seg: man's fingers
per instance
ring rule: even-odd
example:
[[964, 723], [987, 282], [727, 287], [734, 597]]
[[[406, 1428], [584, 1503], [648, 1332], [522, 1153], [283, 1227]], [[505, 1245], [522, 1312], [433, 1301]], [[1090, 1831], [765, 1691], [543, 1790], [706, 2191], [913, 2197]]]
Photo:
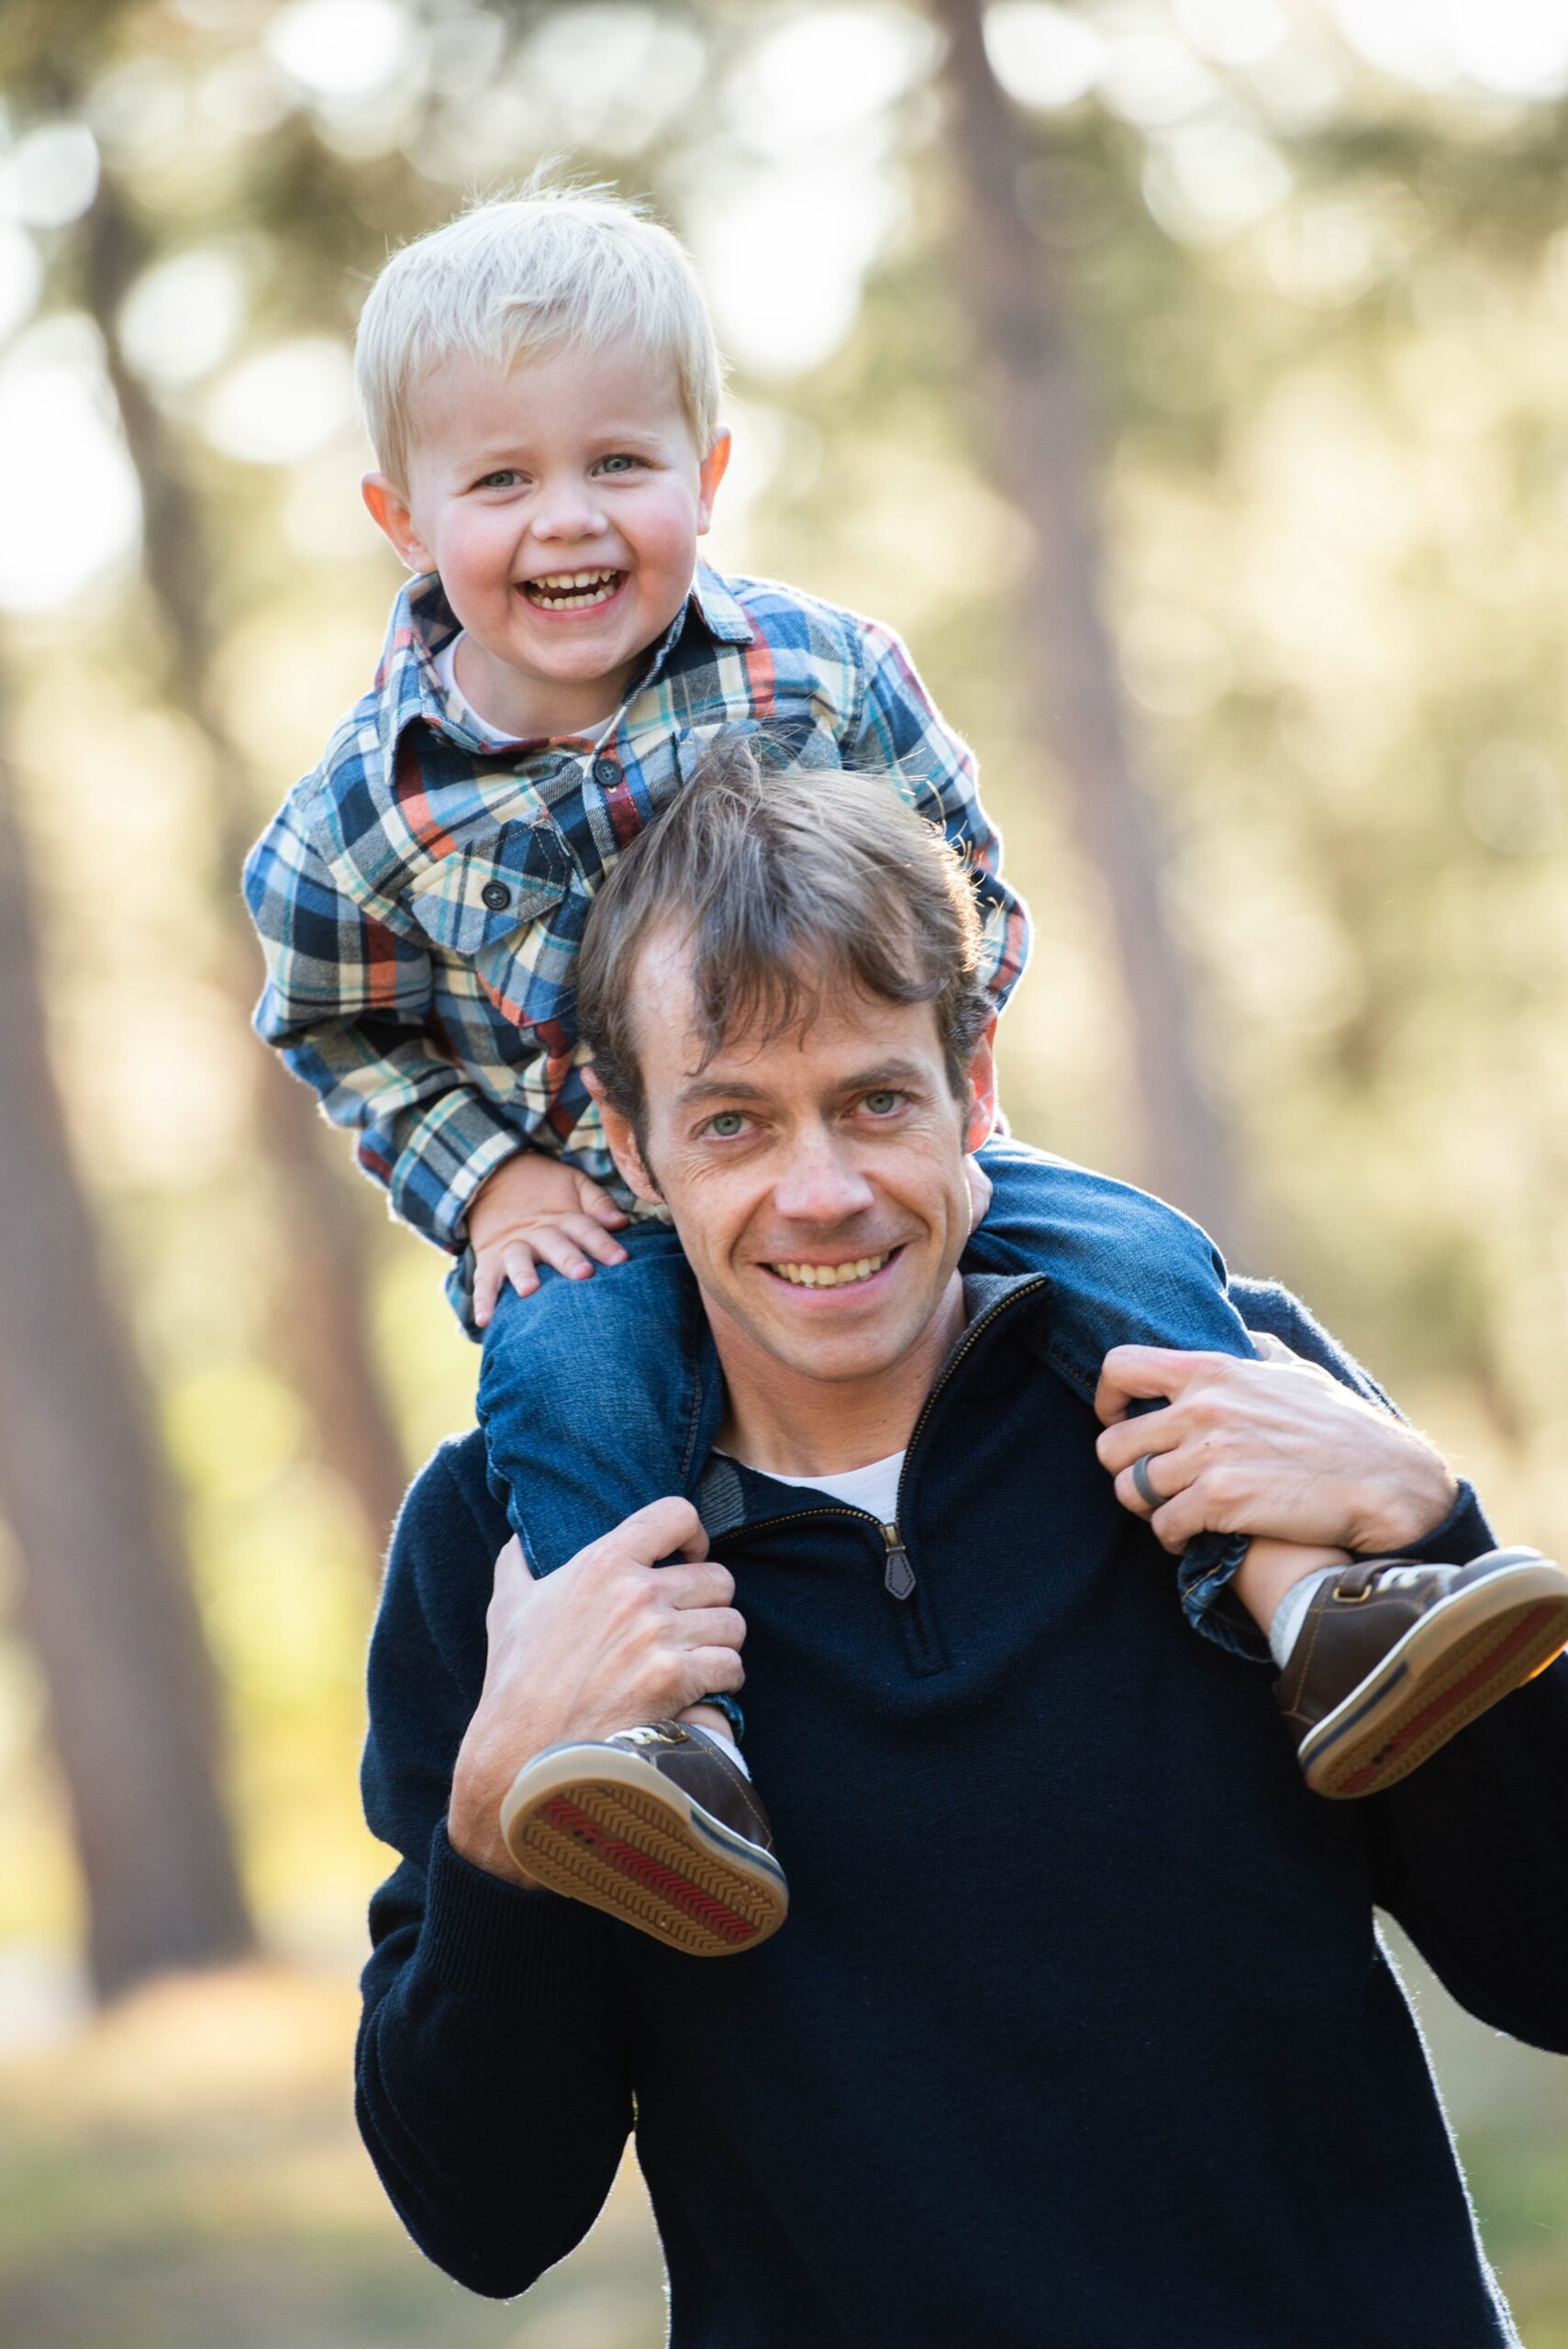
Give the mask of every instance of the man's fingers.
[[696, 1649], [727, 1648], [739, 1652], [745, 1641], [747, 1627], [743, 1616], [732, 1607], [694, 1607], [680, 1610], [676, 1628], [681, 1638]]
[[[590, 1548], [592, 1552], [607, 1551], [610, 1554], [651, 1566], [667, 1558], [679, 1557], [688, 1561], [701, 1561], [706, 1558], [707, 1534], [695, 1508], [685, 1499], [672, 1495], [645, 1505]], [[720, 1598], [728, 1598], [728, 1589], [723, 1590]]]
[[1094, 1404], [1096, 1415], [1106, 1427], [1124, 1419], [1131, 1401], [1159, 1398], [1170, 1400], [1181, 1394], [1193, 1379], [1209, 1370], [1216, 1357], [1207, 1353], [1123, 1344], [1109, 1350], [1102, 1364]]
[[1168, 1414], [1152, 1411], [1118, 1421], [1102, 1431], [1095, 1442], [1096, 1457], [1112, 1476], [1118, 1475], [1141, 1456], [1159, 1453], [1162, 1440], [1166, 1448], [1173, 1448], [1179, 1438]]
[[706, 1559], [691, 1563], [673, 1564], [662, 1569], [658, 1594], [664, 1604], [680, 1610], [724, 1608], [730, 1605], [734, 1597], [734, 1579], [728, 1569], [718, 1560]]
[[709, 1693], [737, 1694], [744, 1685], [745, 1672], [739, 1652], [729, 1646], [710, 1646], [692, 1651], [683, 1683], [692, 1692], [684, 1698], [684, 1704], [695, 1704]]

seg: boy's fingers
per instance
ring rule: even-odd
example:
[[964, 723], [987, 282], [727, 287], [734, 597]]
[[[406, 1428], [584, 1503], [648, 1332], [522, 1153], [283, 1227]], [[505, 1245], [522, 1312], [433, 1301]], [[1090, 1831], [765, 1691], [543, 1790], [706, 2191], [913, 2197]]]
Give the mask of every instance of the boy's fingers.
[[506, 1277], [518, 1295], [526, 1297], [534, 1293], [539, 1286], [534, 1248], [526, 1242], [515, 1241], [507, 1243], [502, 1253], [502, 1267]]
[[589, 1179], [584, 1178], [579, 1185], [579, 1197], [583, 1211], [591, 1216], [606, 1230], [619, 1230], [629, 1222], [630, 1219], [611, 1197]]
[[565, 1277], [578, 1279], [592, 1275], [594, 1266], [576, 1241], [561, 1224], [552, 1224], [540, 1229], [534, 1235], [532, 1246], [539, 1261], [550, 1266]]
[[577, 1241], [583, 1250], [602, 1264], [611, 1266], [627, 1261], [627, 1252], [613, 1237], [610, 1232], [597, 1222], [584, 1216], [566, 1219], [562, 1228]]

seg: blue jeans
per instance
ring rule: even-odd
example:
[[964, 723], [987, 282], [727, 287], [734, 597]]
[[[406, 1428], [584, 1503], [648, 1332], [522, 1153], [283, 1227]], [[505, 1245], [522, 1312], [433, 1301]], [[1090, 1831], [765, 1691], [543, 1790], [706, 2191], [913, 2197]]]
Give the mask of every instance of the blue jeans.
[[[550, 1573], [650, 1499], [675, 1492], [693, 1498], [722, 1414], [722, 1386], [698, 1292], [672, 1228], [645, 1222], [619, 1233], [629, 1262], [579, 1282], [542, 1270], [539, 1291], [525, 1300], [507, 1287], [485, 1334], [478, 1400], [492, 1478], [535, 1574]], [[1092, 1401], [1103, 1356], [1115, 1343], [1138, 1342], [1252, 1357], [1256, 1349], [1228, 1297], [1224, 1264], [1207, 1234], [1179, 1212], [1148, 1195], [1007, 1139], [987, 1143], [979, 1155], [995, 1194], [962, 1259], [967, 1272], [1048, 1275], [1051, 1286], [1047, 1352], [1053, 1367], [1080, 1397]], [[1192, 1624], [1225, 1647], [1245, 1648], [1216, 1606], [1246, 1548], [1246, 1537], [1204, 1534], [1189, 1544], [1177, 1567], [1183, 1605]]]

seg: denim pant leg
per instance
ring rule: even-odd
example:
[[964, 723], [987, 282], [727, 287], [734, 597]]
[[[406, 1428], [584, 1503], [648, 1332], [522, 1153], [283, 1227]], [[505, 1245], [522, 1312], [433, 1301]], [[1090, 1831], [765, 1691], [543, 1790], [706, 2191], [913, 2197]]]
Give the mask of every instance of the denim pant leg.
[[541, 1267], [539, 1291], [525, 1298], [506, 1286], [484, 1337], [477, 1400], [490, 1476], [536, 1575], [552, 1572], [639, 1507], [664, 1495], [690, 1496], [704, 1461], [696, 1455], [706, 1402], [697, 1289], [673, 1229], [644, 1221], [617, 1233], [629, 1260], [579, 1282]]
[[[986, 1143], [978, 1157], [994, 1187], [990, 1207], [972, 1235], [962, 1264], [976, 1272], [1046, 1273], [1051, 1284], [1049, 1353], [1053, 1365], [1074, 1390], [1092, 1402], [1103, 1357], [1113, 1345], [1129, 1342], [1255, 1357], [1256, 1348], [1228, 1295], [1225, 1264], [1207, 1233], [1177, 1210], [1135, 1188], [1007, 1139]], [[1225, 1594], [1248, 1544], [1246, 1536], [1203, 1533], [1189, 1543], [1178, 1564], [1178, 1585], [1186, 1619], [1212, 1641], [1239, 1653], [1257, 1654], [1256, 1632]], [[1154, 1401], [1133, 1410], [1164, 1408]]]

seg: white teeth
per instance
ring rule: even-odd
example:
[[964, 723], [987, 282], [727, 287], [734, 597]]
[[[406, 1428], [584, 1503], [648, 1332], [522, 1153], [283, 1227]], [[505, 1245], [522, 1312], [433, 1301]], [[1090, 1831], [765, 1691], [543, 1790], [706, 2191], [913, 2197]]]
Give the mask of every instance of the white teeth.
[[884, 1266], [893, 1252], [887, 1251], [878, 1255], [834, 1265], [776, 1262], [772, 1267], [774, 1272], [794, 1285], [814, 1287], [848, 1285], [866, 1279]]
[[598, 570], [544, 575], [522, 583], [528, 598], [554, 609], [581, 608], [606, 600], [617, 588], [621, 574], [617, 569]]

